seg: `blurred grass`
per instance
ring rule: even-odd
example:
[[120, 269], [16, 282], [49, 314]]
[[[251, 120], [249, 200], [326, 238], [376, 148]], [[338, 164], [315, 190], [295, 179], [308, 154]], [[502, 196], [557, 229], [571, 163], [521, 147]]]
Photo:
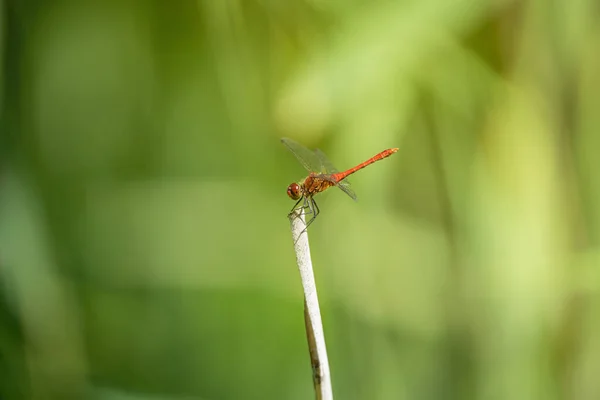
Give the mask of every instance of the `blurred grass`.
[[305, 399], [313, 396], [302, 316], [302, 299], [286, 217], [291, 205], [284, 188], [305, 173], [277, 139], [290, 135], [311, 148], [321, 147], [340, 168], [353, 165], [386, 147], [401, 147], [397, 155], [354, 176], [358, 204], [335, 192], [319, 196], [322, 213], [310, 232], [336, 397], [346, 399], [594, 399], [600, 398], [599, 300], [600, 178], [598, 163], [600, 37], [597, 2], [494, 1], [233, 1], [6, 1], [1, 2], [0, 240], [0, 397], [8, 399], [270, 399]]

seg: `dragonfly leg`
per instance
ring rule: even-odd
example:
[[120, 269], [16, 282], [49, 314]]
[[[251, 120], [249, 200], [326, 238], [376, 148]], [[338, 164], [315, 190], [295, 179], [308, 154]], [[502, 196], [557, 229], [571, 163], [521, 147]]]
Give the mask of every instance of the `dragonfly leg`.
[[[311, 197], [303, 197], [297, 201], [294, 206], [291, 210], [288, 216], [293, 216], [297, 217], [295, 211], [299, 209], [303, 209], [305, 215], [311, 215], [311, 217], [306, 224], [301, 234], [305, 232], [308, 228], [308, 227], [315, 219], [319, 214], [320, 210], [315, 200]], [[302, 206], [298, 206], [301, 201], [303, 202]]]
[[312, 205], [312, 198], [310, 199], [306, 199], [305, 204], [301, 207], [304, 209], [305, 215], [310, 215], [314, 214], [314, 211]]
[[[293, 207], [288, 215], [289, 216], [290, 216], [295, 213], [293, 212], [300, 209], [301, 209], [305, 210], [305, 214], [312, 214], [312, 210], [308, 199], [309, 198], [303, 197], [297, 201]], [[299, 207], [298, 204], [301, 202], [305, 203], [303, 205]]]
[[[306, 203], [306, 199], [303, 197], [299, 199], [295, 204], [288, 215], [288, 217], [292, 216], [293, 215], [295, 210], [298, 208], [298, 204], [303, 201]], [[307, 206], [304, 204], [301, 208], [305, 208]]]
[[320, 211], [318, 206], [315, 200], [311, 197], [308, 199], [308, 203], [305, 207], [309, 207], [309, 214], [313, 214], [309, 220], [306, 224], [304, 229], [301, 233], [301, 234], [307, 231], [307, 230], [310, 225], [316, 218], [319, 215]]
[[306, 225], [306, 229], [305, 227], [306, 230], [310, 224], [314, 221], [319, 214], [320, 212], [319, 208], [315, 200], [311, 197], [310, 200], [310, 204], [311, 212], [312, 216]]

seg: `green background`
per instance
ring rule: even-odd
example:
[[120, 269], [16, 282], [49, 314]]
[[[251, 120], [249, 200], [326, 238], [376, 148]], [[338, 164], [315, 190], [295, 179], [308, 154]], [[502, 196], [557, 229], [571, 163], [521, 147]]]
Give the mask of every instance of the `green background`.
[[600, 399], [600, 162], [600, 10], [596, 0], [553, 1], [543, 0], [348, 0], [60, 1], [0, 0], [1, 37], [0, 202], [0, 399], [309, 399], [314, 397], [304, 328], [302, 291], [286, 215], [293, 204], [286, 196], [286, 186], [307, 173], [278, 140], [288, 136], [311, 148], [321, 148], [340, 169], [348, 168], [386, 148], [399, 147], [399, 153], [352, 176], [357, 204], [335, 188], [317, 197], [322, 214], [310, 228], [310, 238], [329, 354], [334, 394], [337, 399]]

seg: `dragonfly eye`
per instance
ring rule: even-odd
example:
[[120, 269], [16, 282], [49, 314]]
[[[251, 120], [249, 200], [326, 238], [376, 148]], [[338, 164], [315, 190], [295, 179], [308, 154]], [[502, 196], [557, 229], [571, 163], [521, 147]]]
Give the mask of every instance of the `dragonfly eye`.
[[301, 195], [301, 190], [300, 186], [296, 183], [293, 183], [288, 186], [287, 190], [287, 194], [291, 199], [296, 200], [300, 199]]

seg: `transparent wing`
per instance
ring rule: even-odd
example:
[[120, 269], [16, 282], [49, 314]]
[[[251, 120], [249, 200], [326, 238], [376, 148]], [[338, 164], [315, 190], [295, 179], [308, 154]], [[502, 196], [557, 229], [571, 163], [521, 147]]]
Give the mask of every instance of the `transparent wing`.
[[316, 153], [315, 154], [319, 160], [320, 164], [321, 167], [319, 171], [322, 173], [332, 174], [331, 173], [339, 172], [339, 171], [331, 162], [327, 157], [320, 149], [316, 149], [314, 153]]
[[287, 138], [282, 138], [281, 141], [294, 155], [297, 159], [304, 167], [307, 171], [312, 172], [320, 172], [322, 168], [322, 163], [320, 159], [315, 152], [309, 149], [297, 142], [291, 139]]
[[339, 182], [336, 186], [349, 196], [355, 201], [357, 201], [357, 197], [355, 193], [352, 189], [350, 183], [346, 180], [348, 179], [344, 179], [344, 180]]
[[[327, 157], [320, 149], [316, 149], [315, 152], [316, 155], [320, 160], [322, 167], [322, 172], [329, 174], [335, 173], [339, 171], [331, 162]], [[357, 197], [354, 191], [352, 190], [350, 182], [348, 179], [341, 180], [343, 181], [335, 182], [336, 186], [349, 196], [355, 201], [357, 201]]]

